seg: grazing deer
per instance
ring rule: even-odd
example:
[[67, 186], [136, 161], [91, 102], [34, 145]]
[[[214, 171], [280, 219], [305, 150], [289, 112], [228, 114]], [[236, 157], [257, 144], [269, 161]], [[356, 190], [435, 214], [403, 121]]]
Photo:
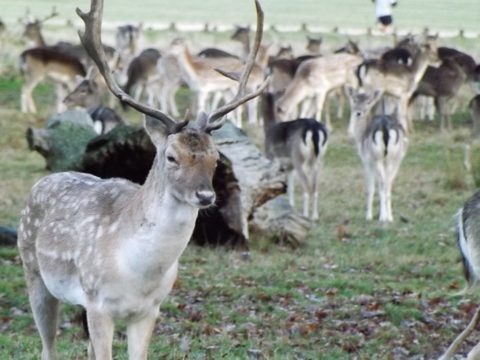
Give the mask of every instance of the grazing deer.
[[97, 83], [94, 78], [94, 72], [91, 67], [87, 75], [77, 86], [64, 100], [66, 107], [70, 109], [76, 107], [81, 107], [86, 109], [93, 121], [95, 131], [99, 134], [104, 134], [110, 131], [117, 126], [125, 123], [121, 117], [112, 109], [102, 105], [102, 93]]
[[436, 50], [432, 44], [427, 43], [422, 46], [421, 51], [415, 56], [410, 67], [396, 62], [388, 62], [380, 60], [369, 60], [359, 65], [356, 72], [359, 84], [373, 89], [379, 89], [386, 94], [394, 96], [398, 99], [397, 114], [400, 121], [405, 121], [402, 125], [407, 131], [411, 128], [411, 124], [408, 114], [408, 106], [409, 100], [423, 76], [429, 64], [438, 61]]
[[274, 97], [272, 93], [266, 93], [262, 95], [261, 104], [264, 122], [265, 150], [267, 158], [272, 159], [276, 158], [282, 163], [283, 167], [289, 171], [288, 191], [290, 204], [294, 207], [294, 178], [296, 177], [300, 180], [303, 191], [303, 215], [314, 220], [318, 219], [318, 178], [322, 163], [327, 147], [327, 141], [328, 137], [326, 127], [316, 120], [303, 118], [277, 123], [274, 111]]
[[364, 166], [367, 186], [367, 196], [366, 219], [370, 221], [373, 217], [373, 200], [375, 192], [375, 186], [377, 182], [380, 205], [379, 222], [389, 222], [393, 221], [391, 198], [392, 185], [406, 152], [408, 144], [406, 133], [401, 121], [389, 115], [381, 115], [370, 118], [370, 111], [381, 96], [381, 92], [362, 93], [347, 85], [347, 94], [349, 98], [351, 110], [351, 117], [348, 132], [355, 141], [358, 154]]
[[[315, 98], [316, 106], [304, 108], [301, 112], [300, 117], [314, 117], [318, 119], [322, 119], [322, 112], [326, 97], [331, 90], [342, 86], [348, 83], [353, 84], [355, 75], [354, 70], [363, 60], [360, 56], [346, 53], [330, 54], [323, 57], [310, 59], [302, 62], [296, 71], [293, 79], [286, 89], [285, 93], [280, 97], [276, 105], [277, 112], [280, 119], [286, 119], [292, 116], [292, 114], [297, 104], [309, 98]], [[327, 121], [327, 127], [331, 129], [331, 124]]]
[[119, 179], [101, 179], [90, 175], [73, 172], [57, 173], [43, 178], [34, 185], [20, 222], [18, 243], [26, 276], [30, 302], [36, 324], [42, 339], [42, 360], [57, 360], [55, 347], [58, 319], [59, 301], [80, 305], [86, 309], [90, 339], [89, 359], [112, 359], [112, 343], [115, 321], [122, 319], [127, 327], [129, 359], [146, 359], [150, 340], [160, 305], [170, 291], [176, 278], [179, 259], [187, 244], [193, 231], [199, 209], [211, 206], [216, 201], [212, 181], [219, 154], [209, 133], [223, 125], [225, 115], [247, 101], [257, 96], [267, 86], [264, 82], [254, 93], [245, 93], [246, 85], [262, 37], [263, 15], [259, 2], [255, 2], [257, 11], [257, 34], [252, 53], [243, 70], [237, 92], [233, 100], [209, 114], [200, 112], [195, 123], [177, 122], [165, 114], [142, 104], [125, 94], [115, 81], [101, 45], [102, 0], [92, 0], [89, 13], [77, 12], [85, 24], [85, 32], [79, 36], [112, 92], [132, 107], [146, 115], [144, 126], [157, 150], [156, 158], [145, 183], [141, 186]]

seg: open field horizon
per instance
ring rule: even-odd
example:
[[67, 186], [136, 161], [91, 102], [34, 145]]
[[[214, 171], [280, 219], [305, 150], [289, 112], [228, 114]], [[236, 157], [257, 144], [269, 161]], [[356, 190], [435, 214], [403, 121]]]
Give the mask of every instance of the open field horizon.
[[[146, 23], [165, 23], [176, 22], [189, 23], [244, 24], [254, 22], [253, 1], [207, 0], [201, 2], [188, 0], [177, 0], [174, 7], [170, 1], [162, 0], [141, 0], [132, 7], [132, 2], [125, 0], [106, 0], [104, 15], [106, 21], [140, 21]], [[324, 28], [344, 27], [365, 28], [375, 26], [374, 5], [370, 0], [344, 0], [330, 1], [298, 0], [294, 4], [286, 0], [262, 0], [262, 5], [265, 11], [265, 24], [270, 25], [297, 26], [303, 24], [310, 26]], [[419, 2], [414, 0], [400, 0], [394, 11], [394, 21], [397, 28], [405, 31], [427, 27], [435, 31], [444, 30], [457, 31], [461, 29], [478, 34], [480, 30], [480, 7], [477, 0], [458, 0], [454, 2], [446, 0], [427, 0]], [[86, 10], [90, 3], [85, 0], [78, 1], [68, 0], [60, 2], [56, 0], [7, 0], [2, 2], [4, 4], [1, 18], [9, 23], [15, 22], [24, 15], [27, 6], [33, 16], [41, 17], [49, 13], [53, 5], [60, 14], [59, 19], [77, 21], [75, 7]]]

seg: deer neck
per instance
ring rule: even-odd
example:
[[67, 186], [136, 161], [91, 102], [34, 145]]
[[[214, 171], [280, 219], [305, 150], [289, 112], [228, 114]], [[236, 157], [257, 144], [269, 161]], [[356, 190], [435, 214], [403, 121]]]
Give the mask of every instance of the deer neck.
[[123, 215], [122, 223], [126, 224], [125, 228], [119, 230], [119, 235], [123, 240], [120, 251], [120, 264], [140, 276], [153, 276], [160, 275], [169, 269], [178, 259], [186, 247], [192, 235], [198, 212], [198, 208], [176, 198], [169, 190], [168, 184], [163, 173], [163, 166], [159, 166], [161, 161], [157, 155], [153, 166], [144, 184], [135, 195]]
[[191, 88], [198, 88], [198, 70], [195, 65], [195, 60], [193, 56], [190, 52], [186, 46], [184, 48], [178, 57], [180, 69], [185, 78], [185, 79]]
[[415, 59], [412, 65], [413, 83], [412, 87], [416, 87], [416, 86], [422, 78], [429, 64], [429, 62], [427, 54], [420, 52], [416, 58]]
[[46, 47], [47, 45], [43, 36], [41, 32], [39, 31], [37, 32], [36, 32], [33, 39], [32, 39], [35, 46], [40, 47]]

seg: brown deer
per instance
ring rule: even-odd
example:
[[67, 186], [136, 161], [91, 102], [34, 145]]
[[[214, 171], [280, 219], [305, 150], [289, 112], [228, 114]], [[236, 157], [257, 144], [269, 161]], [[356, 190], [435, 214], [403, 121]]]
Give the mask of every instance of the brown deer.
[[[242, 46], [242, 59], [245, 60], [250, 52], [250, 27], [243, 27], [237, 26], [235, 31], [231, 36], [232, 40], [240, 42]], [[259, 49], [256, 61], [262, 68], [266, 68], [268, 64], [269, 56], [269, 51], [270, 45], [261, 45]]]
[[115, 81], [101, 45], [102, 0], [92, 0], [89, 13], [77, 12], [85, 24], [85, 32], [80, 35], [83, 43], [113, 93], [132, 107], [146, 115], [144, 126], [157, 150], [156, 158], [145, 183], [141, 186], [119, 179], [101, 179], [90, 175], [73, 172], [56, 173], [43, 178], [34, 185], [23, 212], [19, 228], [18, 244], [26, 276], [30, 302], [35, 322], [42, 340], [42, 360], [57, 360], [55, 347], [60, 301], [81, 305], [86, 309], [90, 339], [89, 359], [112, 360], [112, 340], [116, 320], [123, 320], [127, 328], [129, 359], [146, 359], [150, 340], [160, 305], [170, 291], [176, 278], [179, 259], [187, 245], [194, 228], [199, 209], [213, 206], [216, 196], [211, 183], [219, 156], [210, 133], [224, 124], [225, 115], [263, 91], [266, 83], [251, 93], [246, 93], [246, 86], [262, 36], [263, 14], [259, 3], [255, 1], [257, 12], [257, 31], [255, 45], [242, 73], [236, 95], [232, 100], [209, 114], [200, 112], [194, 122], [178, 122], [161, 112], [144, 105], [127, 95]]

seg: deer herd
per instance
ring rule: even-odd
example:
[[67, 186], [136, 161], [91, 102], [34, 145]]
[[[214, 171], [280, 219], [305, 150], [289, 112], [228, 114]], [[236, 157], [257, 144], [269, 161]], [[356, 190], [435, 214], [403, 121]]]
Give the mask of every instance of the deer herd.
[[[125, 109], [132, 108], [145, 115], [144, 127], [158, 153], [145, 183], [141, 186], [119, 179], [103, 180], [93, 176], [74, 172], [58, 173], [45, 177], [34, 185], [21, 218], [18, 243], [26, 275], [31, 306], [42, 341], [42, 360], [56, 359], [55, 345], [60, 301], [81, 305], [86, 309], [90, 338], [89, 359], [111, 359], [114, 322], [121, 318], [127, 325], [129, 359], [145, 359], [150, 338], [160, 305], [173, 286], [180, 257], [190, 239], [199, 209], [214, 205], [216, 196], [211, 183], [218, 155], [210, 133], [221, 127], [228, 113], [237, 127], [242, 127], [243, 117], [252, 128], [264, 126], [265, 157], [281, 163], [288, 173], [289, 201], [294, 204], [294, 179], [299, 180], [303, 194], [303, 216], [318, 220], [318, 186], [332, 125], [330, 107], [337, 104], [337, 117], [343, 116], [344, 103], [350, 105], [348, 134], [354, 142], [365, 173], [367, 196], [365, 218], [373, 219], [373, 201], [376, 188], [379, 196], [379, 222], [393, 222], [392, 186], [408, 147], [408, 136], [413, 130], [416, 99], [431, 97], [440, 118], [443, 131], [452, 128], [449, 119], [461, 86], [480, 80], [480, 68], [470, 55], [452, 48], [440, 47], [436, 36], [406, 37], [396, 42], [395, 47], [378, 52], [362, 50], [350, 39], [344, 47], [330, 53], [321, 53], [322, 39], [309, 37], [306, 54], [295, 57], [291, 46], [281, 47], [275, 55], [272, 44], [262, 45], [263, 11], [256, 0], [257, 24], [252, 43], [250, 27], [238, 27], [231, 37], [231, 42], [240, 42], [243, 51], [237, 55], [219, 48], [206, 48], [196, 52], [184, 39], [176, 38], [165, 48], [140, 48], [142, 26], [127, 25], [118, 27], [114, 47], [103, 45], [101, 38], [103, 0], [92, 0], [89, 13], [77, 12], [85, 24], [79, 44], [61, 42], [49, 45], [42, 33], [42, 23], [59, 14], [54, 11], [42, 20], [25, 21], [24, 37], [33, 45], [20, 54], [20, 70], [24, 78], [20, 102], [21, 112], [37, 112], [32, 93], [36, 85], [48, 78], [56, 86], [56, 111], [82, 106], [89, 113], [100, 135], [125, 122], [117, 113], [115, 97]], [[195, 121], [175, 121], [180, 115], [175, 96], [179, 88], [187, 86], [192, 95], [191, 112], [197, 116]], [[475, 271], [476, 253], [469, 239], [472, 234], [467, 228], [460, 244], [473, 260], [469, 262]], [[469, 207], [461, 218], [465, 227], [469, 218], [479, 207]], [[471, 101], [472, 112], [480, 113], [480, 101]]]

